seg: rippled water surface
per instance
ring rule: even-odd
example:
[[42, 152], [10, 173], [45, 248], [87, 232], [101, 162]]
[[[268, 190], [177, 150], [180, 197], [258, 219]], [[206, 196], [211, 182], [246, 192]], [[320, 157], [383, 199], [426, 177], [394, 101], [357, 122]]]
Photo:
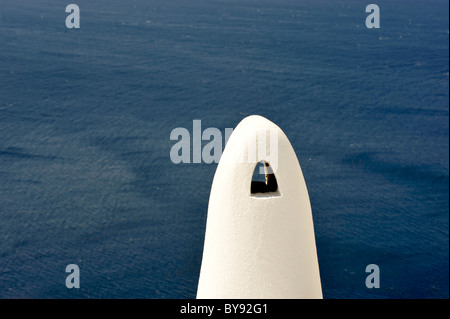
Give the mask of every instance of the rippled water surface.
[[[233, 128], [247, 115], [261, 114], [279, 125], [288, 136], [299, 158], [310, 194], [324, 298], [449, 298], [449, 38], [448, 1], [378, 1], [381, 11], [381, 29], [366, 29], [365, 5], [358, 1], [271, 1], [267, 0], [173, 1], [77, 1], [81, 11], [81, 29], [65, 28], [65, 4], [48, 1], [2, 1], [0, 12], [0, 298], [195, 298], [200, 267], [209, 193], [217, 164], [172, 164], [170, 132], [178, 126], [192, 131], [193, 119], [202, 119], [202, 127]], [[73, 262], [80, 267], [80, 290], [65, 288], [65, 267]], [[381, 267], [380, 289], [366, 289], [366, 265], [374, 263]]]

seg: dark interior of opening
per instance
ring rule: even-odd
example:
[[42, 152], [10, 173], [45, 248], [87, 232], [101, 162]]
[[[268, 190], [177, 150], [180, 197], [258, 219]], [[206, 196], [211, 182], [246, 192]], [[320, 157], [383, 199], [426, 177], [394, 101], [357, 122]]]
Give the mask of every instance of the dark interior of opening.
[[[251, 194], [273, 193], [278, 191], [278, 186], [276, 178], [271, 168], [269, 163], [262, 161], [257, 164], [254, 172], [253, 177], [251, 184]], [[262, 169], [264, 172], [264, 174], [261, 174]]]

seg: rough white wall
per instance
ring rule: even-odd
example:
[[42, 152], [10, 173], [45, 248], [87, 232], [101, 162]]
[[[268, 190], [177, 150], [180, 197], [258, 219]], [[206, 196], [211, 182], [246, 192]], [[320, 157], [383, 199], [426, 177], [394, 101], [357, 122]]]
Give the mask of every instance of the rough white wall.
[[[229, 139], [215, 174], [210, 195], [203, 257], [197, 293], [197, 298], [322, 298], [322, 294], [316, 248], [311, 208], [307, 189], [297, 157], [288, 139], [278, 126], [261, 116], [249, 116], [240, 122]], [[253, 173], [256, 163], [236, 162], [236, 154], [244, 151], [246, 160], [249, 144], [255, 140], [255, 134], [259, 129], [268, 130], [272, 128], [278, 131], [278, 165], [275, 173], [280, 194], [276, 196], [267, 195], [251, 196], [250, 187]], [[262, 156], [257, 161], [269, 159]]]

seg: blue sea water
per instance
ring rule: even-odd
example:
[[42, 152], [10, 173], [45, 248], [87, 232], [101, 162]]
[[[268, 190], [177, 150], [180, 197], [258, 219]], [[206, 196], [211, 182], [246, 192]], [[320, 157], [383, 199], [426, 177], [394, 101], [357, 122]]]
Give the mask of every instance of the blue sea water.
[[[178, 126], [192, 130], [192, 120], [202, 119], [202, 127], [233, 128], [247, 115], [260, 114], [275, 122], [288, 136], [299, 158], [311, 199], [324, 298], [449, 298], [449, 2], [444, 0], [377, 1], [381, 14], [381, 29], [368, 29], [365, 25], [365, 2], [354, 0], [332, 1], [255, 0], [79, 1], [81, 29], [66, 29], [65, 3], [57, 1], [1, 0], [0, 7], [0, 298], [195, 298], [201, 262], [209, 192], [217, 164], [174, 164], [170, 159], [170, 132]], [[67, 289], [65, 267], [75, 262], [80, 268], [80, 289]], [[365, 284], [367, 264], [378, 264], [381, 276], [379, 289], [368, 289]]]

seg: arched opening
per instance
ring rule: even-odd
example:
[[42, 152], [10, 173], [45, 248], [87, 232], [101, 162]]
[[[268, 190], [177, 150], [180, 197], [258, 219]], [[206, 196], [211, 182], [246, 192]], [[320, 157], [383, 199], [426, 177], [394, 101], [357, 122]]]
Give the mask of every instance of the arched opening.
[[276, 196], [280, 195], [278, 188], [278, 184], [274, 173], [269, 163], [265, 161], [259, 161], [256, 165], [253, 175], [251, 185], [251, 196], [258, 195], [258, 194]]

